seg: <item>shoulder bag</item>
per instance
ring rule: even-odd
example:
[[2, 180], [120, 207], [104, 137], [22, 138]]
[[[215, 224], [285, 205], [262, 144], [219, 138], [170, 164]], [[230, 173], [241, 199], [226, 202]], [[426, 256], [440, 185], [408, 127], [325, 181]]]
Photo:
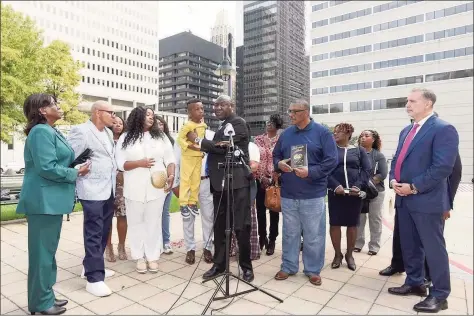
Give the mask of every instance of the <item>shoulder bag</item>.
[[265, 198], [265, 207], [275, 212], [281, 212], [281, 188], [278, 184], [278, 182], [276, 182], [276, 183], [270, 186], [266, 189]]

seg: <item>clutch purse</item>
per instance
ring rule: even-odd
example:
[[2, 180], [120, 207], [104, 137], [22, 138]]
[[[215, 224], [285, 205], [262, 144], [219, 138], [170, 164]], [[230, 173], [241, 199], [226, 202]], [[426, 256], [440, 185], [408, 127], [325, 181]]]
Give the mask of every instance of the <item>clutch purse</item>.
[[275, 185], [273, 185], [269, 186], [266, 190], [265, 197], [265, 207], [275, 212], [281, 212], [281, 189], [277, 182]]
[[94, 152], [90, 149], [88, 148], [83, 152], [71, 163], [69, 167], [72, 168], [73, 168], [77, 165], [85, 163], [86, 161], [90, 159], [93, 153]]
[[151, 182], [154, 188], [161, 189], [165, 188], [166, 185], [167, 175], [165, 171], [159, 171], [151, 172], [150, 170], [151, 176]]

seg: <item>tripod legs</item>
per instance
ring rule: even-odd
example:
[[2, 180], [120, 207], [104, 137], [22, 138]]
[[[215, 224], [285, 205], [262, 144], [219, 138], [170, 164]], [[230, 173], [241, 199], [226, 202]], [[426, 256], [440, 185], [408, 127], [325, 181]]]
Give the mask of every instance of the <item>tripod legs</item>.
[[[201, 315], [205, 315], [212, 302], [213, 301], [222, 300], [235, 297], [256, 291], [259, 291], [273, 298], [281, 303], [283, 302], [283, 300], [270, 293], [263, 289], [262, 289], [239, 277], [230, 272], [224, 272], [224, 273], [203, 281], [203, 283], [213, 280], [217, 286], [207, 305], [206, 306]], [[252, 287], [252, 289], [246, 290], [241, 292], [237, 292], [233, 294], [229, 293], [228, 285], [231, 277], [240, 281]], [[217, 293], [220, 290], [224, 295], [220, 297], [216, 297]], [[226, 291], [221, 287], [226, 280]], [[215, 280], [218, 278], [222, 276], [222, 279], [218, 282]]]

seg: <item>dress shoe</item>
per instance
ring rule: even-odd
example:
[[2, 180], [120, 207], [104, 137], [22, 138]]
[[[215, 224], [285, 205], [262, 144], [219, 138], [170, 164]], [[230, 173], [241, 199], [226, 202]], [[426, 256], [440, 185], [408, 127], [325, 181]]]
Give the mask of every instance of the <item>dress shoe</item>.
[[210, 250], [206, 249], [204, 249], [203, 252], [204, 257], [204, 261], [207, 263], [212, 263], [213, 261], [213, 256]]
[[250, 283], [251, 282], [254, 280], [254, 274], [252, 270], [243, 270], [243, 280], [244, 280]]
[[225, 271], [220, 269], [219, 269], [217, 265], [213, 265], [211, 269], [204, 273], [202, 277], [206, 280], [214, 277], [223, 272]]
[[65, 300], [55, 299], [54, 305], [59, 306], [57, 307], [62, 307], [66, 305], [67, 305], [68, 301], [69, 300]]
[[380, 271], [379, 272], [380, 275], [385, 276], [391, 276], [397, 273], [403, 273], [404, 271], [404, 270], [393, 268], [395, 267], [389, 266], [388, 267]]
[[[116, 272], [108, 269], [105, 269], [105, 278], [107, 278], [112, 277], [115, 273]], [[81, 274], [81, 278], [83, 279], [87, 278], [85, 276], [85, 270], [83, 267]]]
[[426, 299], [414, 305], [413, 309], [418, 312], [429, 313], [437, 313], [441, 310], [445, 310], [448, 309], [448, 303], [446, 299], [440, 299], [432, 296], [428, 296]]
[[108, 296], [112, 294], [112, 292], [108, 286], [102, 281], [93, 283], [88, 282], [86, 286], [86, 291], [95, 296], [100, 297], [104, 297]]
[[259, 239], [260, 250], [263, 250], [263, 248], [267, 248], [269, 242], [267, 237], [262, 238], [261, 236]]
[[[53, 305], [52, 307], [44, 311], [39, 312], [39, 314], [46, 315], [60, 315], [66, 312], [66, 308]], [[37, 313], [35, 312], [31, 312], [32, 315], [34, 315]]]
[[275, 248], [275, 241], [269, 241], [266, 252], [266, 256], [267, 255], [269, 256], [274, 254]]
[[399, 287], [392, 287], [387, 290], [391, 294], [402, 296], [412, 295], [425, 296], [427, 295], [427, 291], [425, 285], [415, 286], [406, 285], [406, 284]]

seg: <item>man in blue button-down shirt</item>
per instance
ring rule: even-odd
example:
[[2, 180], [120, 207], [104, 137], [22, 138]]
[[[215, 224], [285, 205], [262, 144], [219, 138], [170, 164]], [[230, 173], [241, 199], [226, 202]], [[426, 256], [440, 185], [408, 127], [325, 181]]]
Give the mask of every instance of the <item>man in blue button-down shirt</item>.
[[[303, 261], [304, 265], [303, 273], [308, 276], [311, 283], [315, 285], [322, 285], [320, 274], [324, 264], [325, 250], [326, 228], [325, 197], [327, 193], [327, 177], [337, 165], [337, 148], [332, 134], [326, 127], [311, 120], [309, 105], [305, 100], [298, 100], [289, 106], [288, 112], [293, 125], [289, 127], [280, 135], [273, 152], [273, 161], [277, 172], [281, 173], [281, 205], [283, 218], [282, 255], [282, 262], [280, 271], [275, 275], [275, 279], [284, 280], [298, 272], [299, 268], [299, 258], [301, 234], [304, 233]], [[297, 168], [290, 167], [291, 148], [298, 145], [307, 145], [307, 167]]]

